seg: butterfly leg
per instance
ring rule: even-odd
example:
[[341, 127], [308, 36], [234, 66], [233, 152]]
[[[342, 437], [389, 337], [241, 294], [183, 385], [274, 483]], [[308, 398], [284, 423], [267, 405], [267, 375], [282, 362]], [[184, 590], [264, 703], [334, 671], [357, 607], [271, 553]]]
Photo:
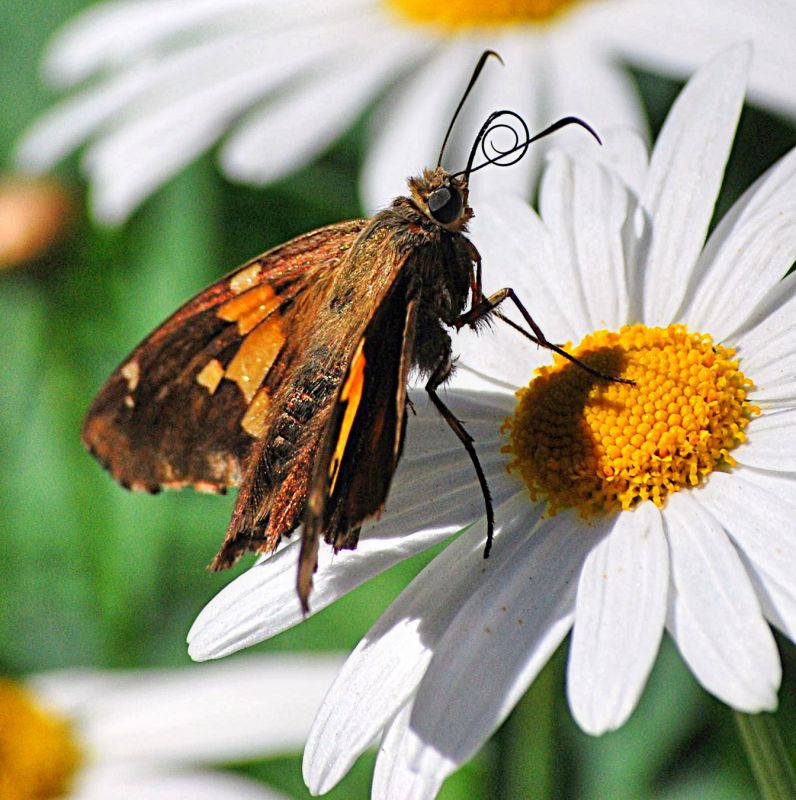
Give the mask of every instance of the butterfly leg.
[[[502, 320], [537, 344], [558, 354], [593, 376], [613, 382], [622, 383], [633, 385], [634, 381], [605, 374], [572, 355], [559, 346], [547, 340], [539, 326], [511, 288], [504, 288], [484, 299], [459, 317], [454, 324], [457, 330], [466, 325], [474, 325], [482, 318], [493, 312]], [[495, 309], [506, 299], [510, 299], [517, 308], [533, 332], [533, 336]]]
[[452, 362], [449, 351], [439, 363], [426, 384], [425, 388], [431, 401], [439, 413], [459, 439], [470, 457], [474, 467], [484, 499], [487, 523], [487, 539], [484, 551], [485, 559], [489, 556], [494, 535], [494, 513], [491, 495], [487, 481], [474, 446], [474, 441], [461, 422], [439, 396], [437, 390], [450, 376], [452, 369]]

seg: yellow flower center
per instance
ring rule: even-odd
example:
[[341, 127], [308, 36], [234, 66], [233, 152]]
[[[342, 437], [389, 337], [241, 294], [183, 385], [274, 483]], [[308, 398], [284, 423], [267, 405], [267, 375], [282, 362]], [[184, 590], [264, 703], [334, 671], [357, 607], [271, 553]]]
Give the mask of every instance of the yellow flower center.
[[479, 27], [500, 27], [519, 24], [537, 24], [547, 22], [571, 6], [582, 0], [387, 0], [389, 6], [397, 12], [403, 19], [416, 23], [434, 25], [448, 29], [456, 29]]
[[744, 428], [759, 409], [745, 400], [752, 383], [741, 373], [733, 350], [714, 344], [709, 335], [688, 332], [684, 325], [674, 325], [664, 329], [633, 325], [616, 332], [599, 331], [586, 337], [573, 354], [600, 372], [632, 379], [635, 385], [602, 381], [557, 355], [553, 366], [540, 368], [529, 386], [517, 392], [518, 402], [514, 416], [507, 419], [503, 430], [510, 430], [510, 444], [503, 449], [514, 456], [508, 469], [519, 471], [529, 487], [532, 499], [546, 497], [550, 515], [565, 507], [577, 507], [584, 517], [607, 511], [633, 508], [639, 501], [650, 500], [661, 508], [669, 493], [697, 484], [716, 468], [735, 465], [729, 451], [745, 440]]
[[0, 797], [4, 800], [44, 800], [61, 797], [67, 792], [82, 760], [81, 752], [74, 739], [68, 723], [40, 707], [30, 693], [12, 681], [0, 679]]

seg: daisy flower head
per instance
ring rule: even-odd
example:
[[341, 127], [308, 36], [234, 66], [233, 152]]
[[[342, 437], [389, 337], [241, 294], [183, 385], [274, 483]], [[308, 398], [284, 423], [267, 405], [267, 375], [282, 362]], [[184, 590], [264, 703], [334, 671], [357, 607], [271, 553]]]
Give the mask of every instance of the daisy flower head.
[[[37, 675], [22, 684], [0, 677], [0, 795], [6, 800], [106, 800], [111, 797], [126, 800], [280, 800], [284, 797], [256, 782], [209, 766], [294, 752], [303, 745], [316, 708], [341, 662], [337, 657], [299, 656], [250, 656], [210, 667], [162, 670], [103, 671], [90, 669], [65, 670]], [[253, 691], [254, 687], [279, 687], [279, 692]]]
[[[489, 112], [502, 106], [519, 111], [533, 130], [574, 111], [602, 129], [614, 124], [644, 128], [644, 115], [631, 80], [619, 65], [623, 59], [679, 77], [687, 76], [710, 52], [740, 38], [756, 43], [758, 55], [751, 82], [753, 100], [796, 117], [796, 53], [792, 47], [796, 26], [790, 0], [770, 0], [753, 8], [742, 0], [706, 0], [696, 6], [687, 0], [600, 0], [304, 0], [287, 4], [266, 0], [131, 0], [101, 3], [80, 14], [53, 39], [44, 63], [45, 77], [58, 88], [83, 87], [37, 120], [18, 146], [18, 162], [28, 170], [46, 170], [87, 141], [82, 165], [91, 183], [95, 217], [110, 224], [124, 220], [138, 204], [183, 166], [220, 140], [219, 158], [223, 171], [232, 179], [261, 185], [285, 176], [323, 151], [376, 102], [361, 178], [361, 196], [368, 211], [381, 207], [404, 190], [406, 176], [433, 162], [470, 67], [485, 48], [502, 54], [506, 67], [486, 71], [454, 133], [447, 156], [451, 165], [463, 163], [473, 135]], [[539, 165], [539, 155], [492, 178], [527, 194]]]
[[[457, 341], [462, 365], [446, 398], [475, 438], [494, 497], [497, 527], [491, 557], [483, 560], [485, 527], [477, 481], [442, 421], [420, 399], [408, 427], [408, 442], [383, 519], [364, 528], [359, 550], [341, 556], [321, 555], [312, 601], [315, 611], [375, 573], [482, 517], [429, 563], [375, 624], [346, 662], [317, 716], [305, 753], [305, 780], [316, 794], [330, 790], [373, 739], [381, 737], [372, 796], [432, 798], [447, 775], [472, 756], [502, 722], [571, 630], [566, 692], [573, 715], [582, 729], [595, 735], [622, 726], [637, 705], [666, 629], [701, 686], [738, 711], [756, 712], [775, 708], [782, 668], [769, 623], [796, 641], [796, 478], [796, 275], [785, 277], [796, 256], [796, 150], [789, 153], [753, 184], [707, 236], [744, 96], [751, 49], [742, 44], [720, 54], [693, 77], [675, 102], [649, 160], [642, 140], [626, 132], [608, 133], [599, 154], [552, 152], [542, 181], [539, 215], [522, 200], [504, 194], [478, 207], [473, 232], [490, 284], [511, 285], [531, 304], [549, 341], [572, 342], [571, 352], [600, 371], [630, 378], [635, 384], [609, 383], [531, 347], [506, 326]], [[301, 621], [293, 585], [297, 547], [292, 543], [230, 584], [202, 612], [188, 637], [194, 658], [218, 658]]]

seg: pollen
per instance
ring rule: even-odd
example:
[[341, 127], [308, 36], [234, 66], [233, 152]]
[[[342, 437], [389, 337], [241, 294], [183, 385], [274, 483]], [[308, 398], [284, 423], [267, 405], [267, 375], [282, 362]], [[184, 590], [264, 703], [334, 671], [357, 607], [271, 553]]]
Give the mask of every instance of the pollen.
[[460, 30], [464, 28], [504, 27], [509, 25], [546, 23], [570, 7], [578, 4], [578, 0], [388, 0], [388, 5], [404, 19], [414, 23], [427, 24], [451, 30]]
[[45, 800], [62, 797], [66, 794], [82, 761], [82, 756], [68, 722], [41, 708], [29, 691], [10, 681], [0, 678], [0, 796], [5, 800]]
[[617, 332], [599, 331], [589, 335], [570, 353], [601, 373], [635, 381], [632, 385], [599, 378], [557, 355], [552, 366], [540, 368], [528, 387], [518, 390], [516, 412], [503, 424], [511, 440], [503, 449], [512, 455], [508, 468], [521, 474], [534, 500], [545, 499], [549, 515], [569, 506], [578, 509], [584, 518], [609, 511], [630, 509], [647, 499], [662, 507], [670, 493], [700, 484], [713, 470], [734, 467], [731, 450], [746, 440], [744, 429], [760, 410], [746, 399], [752, 383], [740, 370], [733, 350], [714, 343], [710, 335], [690, 332], [682, 324], [658, 329], [634, 324]]

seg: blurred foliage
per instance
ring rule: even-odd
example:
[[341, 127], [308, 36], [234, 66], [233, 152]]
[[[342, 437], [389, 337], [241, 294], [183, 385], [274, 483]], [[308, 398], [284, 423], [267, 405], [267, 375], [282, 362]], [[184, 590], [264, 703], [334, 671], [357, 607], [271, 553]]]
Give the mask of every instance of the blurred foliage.
[[[227, 523], [234, 499], [179, 492], [154, 497], [125, 493], [85, 454], [78, 438], [84, 412], [105, 378], [137, 341], [187, 297], [252, 255], [321, 224], [359, 215], [355, 183], [362, 141], [362, 124], [316, 163], [276, 185], [257, 190], [230, 185], [219, 176], [211, 155], [203, 157], [147, 202], [123, 228], [98, 230], [86, 216], [84, 195], [70, 236], [35, 262], [0, 275], [0, 453], [0, 524], [2, 531], [0, 626], [0, 671], [13, 674], [74, 665], [137, 667], [187, 664], [184, 636], [197, 612], [235, 573], [210, 575], [203, 569], [214, 554]], [[496, 797], [578, 798], [582, 800], [647, 798], [739, 800], [757, 795], [729, 711], [699, 688], [667, 639], [636, 714], [620, 731], [595, 739], [580, 732], [571, 719], [562, 690], [566, 643], [491, 743], [445, 785], [442, 799]], [[38, 79], [38, 58], [48, 35], [85, 3], [75, 0], [32, 3], [5, 0], [0, 6], [0, 81], [5, 99], [0, 109], [0, 155], [5, 163], [12, 144], [26, 124], [52, 100]], [[433, 551], [398, 567], [294, 629], [259, 647], [263, 650], [350, 649]], [[717, 214], [796, 141], [792, 125], [749, 108], [744, 113]], [[297, 757], [257, 762], [241, 769], [297, 798], [306, 798]], [[779, 718], [791, 751], [796, 747], [796, 662], [792, 643], [779, 639], [785, 670]], [[634, 73], [656, 131], [680, 86], [648, 74]], [[369, 753], [329, 798], [366, 798], [374, 759]], [[80, 192], [75, 158], [60, 174]]]

